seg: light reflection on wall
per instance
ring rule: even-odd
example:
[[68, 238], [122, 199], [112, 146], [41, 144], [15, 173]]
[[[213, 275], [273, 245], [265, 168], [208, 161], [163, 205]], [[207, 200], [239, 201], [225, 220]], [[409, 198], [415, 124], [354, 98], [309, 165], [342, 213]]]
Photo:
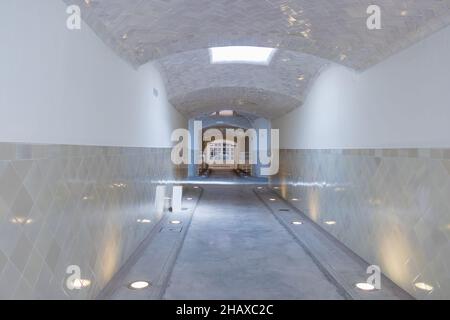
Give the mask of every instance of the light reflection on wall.
[[[285, 183], [291, 198], [291, 202], [316, 222], [336, 221], [335, 226], [327, 225], [326, 230], [369, 263], [380, 266], [382, 272], [414, 297], [420, 299], [448, 299], [450, 292], [448, 273], [449, 260], [448, 247], [450, 232], [450, 222], [448, 189], [450, 178], [448, 174], [448, 160], [435, 159], [431, 156], [436, 150], [413, 150], [422, 156], [404, 156], [405, 150], [396, 150], [372, 156], [360, 155], [361, 151], [346, 151], [286, 150], [280, 152], [282, 161], [281, 172], [292, 172], [289, 181]], [[278, 177], [272, 177], [270, 182], [276, 186]], [[374, 155], [380, 150], [372, 150]], [[447, 148], [440, 153], [445, 154]]]
[[408, 286], [409, 284], [408, 279], [411, 279], [412, 274], [408, 262], [413, 253], [413, 251], [409, 242], [404, 233], [398, 227], [390, 225], [390, 228], [386, 228], [386, 230], [379, 231], [379, 234], [383, 236], [378, 240], [378, 244], [374, 244], [378, 251], [379, 260], [381, 264], [380, 266], [384, 273], [388, 274], [391, 279], [396, 283]]
[[282, 197], [286, 199], [288, 196], [288, 185], [286, 176], [283, 174], [281, 174], [280, 177], [280, 182], [279, 180], [280, 188], [280, 192]]
[[99, 255], [102, 258], [98, 261], [102, 261], [101, 271], [99, 274], [99, 279], [100, 283], [106, 283], [111, 280], [117, 270], [120, 266], [120, 258], [122, 249], [121, 244], [120, 238], [120, 233], [117, 227], [113, 226], [105, 236], [101, 247], [99, 251]]
[[307, 191], [307, 200], [309, 212], [308, 213], [309, 216], [313, 221], [318, 222], [320, 218], [320, 191], [316, 188], [312, 188]]

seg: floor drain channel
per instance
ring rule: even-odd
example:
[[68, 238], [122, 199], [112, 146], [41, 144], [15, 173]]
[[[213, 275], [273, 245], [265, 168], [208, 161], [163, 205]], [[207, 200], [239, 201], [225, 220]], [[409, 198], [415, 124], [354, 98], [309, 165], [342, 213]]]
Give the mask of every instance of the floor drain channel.
[[182, 231], [182, 227], [164, 227], [160, 229], [160, 233], [168, 232], [175, 233], [180, 233]]
[[289, 209], [279, 209], [280, 212], [288, 212], [291, 210]]

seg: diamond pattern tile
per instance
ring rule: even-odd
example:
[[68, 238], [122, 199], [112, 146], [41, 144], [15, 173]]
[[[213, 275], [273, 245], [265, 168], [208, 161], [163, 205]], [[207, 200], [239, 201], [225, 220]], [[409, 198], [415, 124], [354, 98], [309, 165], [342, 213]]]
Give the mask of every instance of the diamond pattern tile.
[[[367, 261], [380, 266], [382, 271], [395, 282], [418, 299], [450, 299], [449, 273], [450, 267], [450, 201], [448, 197], [450, 190], [450, 175], [447, 169], [449, 158], [448, 149], [421, 149], [401, 150], [391, 149], [389, 150], [282, 150], [280, 154], [280, 171], [278, 176], [272, 179], [272, 184], [281, 184], [280, 194], [305, 213], [314, 221]], [[432, 291], [421, 290], [414, 285], [421, 282], [425, 283], [433, 287]], [[291, 201], [296, 197], [301, 201]], [[326, 224], [333, 220], [335, 224]]]
[[[170, 157], [170, 149], [40, 145], [25, 145], [0, 143], [0, 150], [9, 150], [0, 161], [0, 299], [93, 299], [128, 258], [161, 217], [154, 209], [154, 195], [158, 181], [175, 179], [184, 175], [186, 169], [173, 167]], [[77, 265], [81, 267], [82, 278], [90, 281], [90, 285], [80, 290], [70, 291], [65, 287], [66, 270], [69, 265]], [[153, 220], [153, 224], [140, 224], [136, 221], [143, 218]]]

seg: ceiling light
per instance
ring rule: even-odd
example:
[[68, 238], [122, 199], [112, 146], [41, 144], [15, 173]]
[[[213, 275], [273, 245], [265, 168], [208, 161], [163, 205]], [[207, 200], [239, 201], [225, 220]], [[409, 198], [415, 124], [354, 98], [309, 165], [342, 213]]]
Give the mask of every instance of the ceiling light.
[[303, 81], [305, 78], [305, 76], [304, 75], [300, 75], [298, 78], [299, 81]]
[[123, 33], [122, 39], [125, 40], [128, 38], [128, 34], [126, 32], [124, 35]]
[[173, 220], [169, 222], [172, 224], [173, 224], [177, 225], [183, 223], [181, 221], [177, 220]]
[[261, 187], [257, 187], [258, 190], [263, 190], [265, 188]]
[[188, 198], [186, 198], [186, 200], [191, 201], [194, 199], [190, 197]]
[[293, 221], [292, 224], [295, 225], [301, 225], [304, 224], [300, 221]]
[[146, 288], [150, 286], [150, 283], [146, 281], [137, 281], [130, 283], [128, 287], [131, 289], [136, 290], [141, 290]]
[[335, 225], [336, 223], [336, 221], [325, 221], [325, 224], [330, 225]]
[[195, 189], [196, 189], [200, 188], [197, 186], [192, 187]]
[[138, 223], [142, 223], [146, 224], [151, 223], [151, 220], [147, 219], [137, 219], [137, 220]]
[[405, 16], [409, 13], [408, 12], [407, 10], [403, 10], [402, 12], [401, 10], [401, 16]]
[[356, 286], [358, 289], [366, 291], [371, 291], [375, 289], [375, 286], [371, 285], [373, 284], [365, 283], [357, 283]]
[[277, 187], [272, 188], [275, 190], [279, 190], [281, 188]]
[[273, 48], [263, 47], [241, 46], [229, 46], [227, 47], [216, 47], [210, 48], [210, 58], [211, 64], [238, 63], [244, 63], [264, 65], [269, 65], [277, 49]]
[[295, 201], [299, 201], [299, 199], [297, 198], [293, 198], [290, 200]]
[[272, 201], [276, 201], [276, 199], [275, 198], [271, 198], [268, 200]]
[[232, 110], [223, 110], [218, 112], [219, 116], [234, 116], [234, 111]]
[[415, 283], [415, 287], [422, 290], [431, 292], [434, 289], [433, 286], [430, 285], [426, 283], [420, 282], [419, 283]]

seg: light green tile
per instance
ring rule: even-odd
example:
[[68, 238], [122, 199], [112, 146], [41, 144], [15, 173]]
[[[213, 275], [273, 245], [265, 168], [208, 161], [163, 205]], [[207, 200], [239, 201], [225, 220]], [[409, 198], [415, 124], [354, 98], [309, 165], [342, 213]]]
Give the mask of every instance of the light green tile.
[[7, 258], [5, 254], [0, 250], [0, 274], [1, 274], [3, 270], [6, 265], [8, 259]]
[[1, 143], [0, 141], [0, 160], [14, 160], [16, 156], [16, 147], [14, 144], [8, 143]]
[[17, 269], [23, 272], [31, 252], [32, 246], [32, 245], [29, 241], [24, 234], [19, 238], [19, 239], [15, 248], [11, 256], [11, 261], [13, 262]]
[[4, 200], [6, 204], [10, 206], [13, 202], [20, 187], [22, 182], [20, 178], [11, 164], [8, 164], [4, 170], [2, 175], [0, 175], [0, 197]]

